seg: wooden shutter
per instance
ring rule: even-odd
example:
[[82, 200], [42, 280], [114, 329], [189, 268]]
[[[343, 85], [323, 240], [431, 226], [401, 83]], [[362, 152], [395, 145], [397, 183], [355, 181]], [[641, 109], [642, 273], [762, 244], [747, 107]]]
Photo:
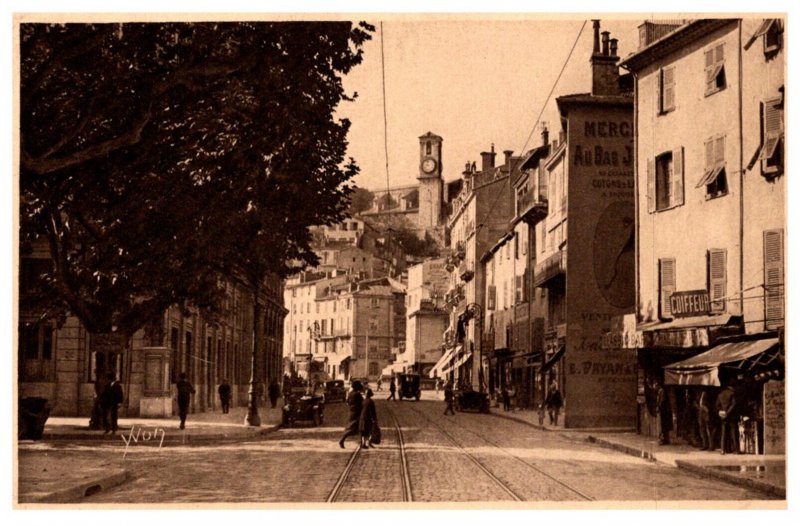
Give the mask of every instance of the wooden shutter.
[[675, 109], [675, 67], [673, 67], [662, 69], [662, 90], [663, 96], [662, 111], [667, 111]]
[[671, 181], [672, 189], [670, 206], [684, 205], [684, 159], [682, 145], [673, 150], [673, 180]]
[[490, 285], [488, 288], [488, 310], [495, 310], [496, 306], [496, 289], [495, 285]]
[[718, 167], [725, 162], [725, 135], [714, 138], [714, 166]]
[[657, 115], [661, 114], [664, 109], [663, 101], [664, 103], [663, 93], [664, 95], [663, 86], [663, 69], [659, 69], [656, 73], [656, 80], [655, 84], [656, 92], [655, 96], [656, 104], [656, 111]]
[[777, 98], [764, 101], [761, 106], [762, 112], [762, 150], [758, 158], [762, 161], [762, 171], [768, 173], [777, 171], [779, 167], [775, 164], [770, 165], [769, 161], [771, 161], [775, 155], [776, 150], [781, 147], [780, 144], [783, 131], [783, 111], [780, 105], [781, 99]]
[[714, 169], [714, 158], [715, 160], [714, 151], [714, 138], [707, 139], [704, 144], [705, 146], [705, 171], [708, 172]]
[[714, 91], [716, 84], [714, 73], [715, 68], [714, 67], [715, 63], [714, 56], [714, 49], [712, 48], [705, 51], [705, 69], [704, 67], [705, 74], [706, 88], [705, 93], [708, 94]]
[[672, 318], [671, 306], [670, 301], [670, 296], [676, 291], [676, 263], [674, 258], [663, 258], [659, 260], [659, 286], [660, 308], [660, 318]]
[[724, 312], [726, 303], [725, 299], [727, 278], [726, 271], [726, 249], [711, 249], [708, 253], [708, 269], [709, 293], [712, 312]]
[[655, 159], [652, 158], [647, 161], [647, 203], [648, 212], [652, 213], [656, 211], [656, 180]]
[[764, 278], [765, 300], [765, 325], [767, 329], [776, 329], [784, 326], [784, 263], [783, 230], [764, 231]]

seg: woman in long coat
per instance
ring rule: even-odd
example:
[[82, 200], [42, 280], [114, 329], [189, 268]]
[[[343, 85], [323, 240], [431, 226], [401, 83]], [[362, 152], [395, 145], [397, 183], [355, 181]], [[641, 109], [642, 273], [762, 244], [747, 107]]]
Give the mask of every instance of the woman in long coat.
[[359, 429], [361, 436], [361, 443], [362, 447], [367, 448], [374, 447], [371, 442], [373, 426], [377, 424], [377, 415], [374, 401], [372, 400], [373, 394], [372, 389], [367, 389], [366, 393], [366, 397], [363, 403], [362, 410], [359, 422]]
[[352, 389], [348, 394], [346, 399], [349, 409], [349, 417], [348, 424], [344, 431], [344, 433], [340, 439], [339, 444], [341, 448], [345, 448], [344, 441], [348, 436], [355, 435], [359, 433], [360, 420], [362, 412], [363, 400], [361, 393], [362, 387], [361, 382], [355, 381], [351, 385]]

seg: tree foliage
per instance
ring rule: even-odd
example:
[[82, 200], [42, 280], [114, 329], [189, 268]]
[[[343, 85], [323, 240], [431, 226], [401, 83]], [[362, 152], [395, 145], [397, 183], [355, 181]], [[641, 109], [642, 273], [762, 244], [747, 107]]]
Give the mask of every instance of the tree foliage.
[[372, 207], [374, 199], [374, 194], [367, 189], [359, 187], [354, 187], [351, 195], [350, 196], [350, 202], [348, 210], [348, 214], [351, 216], [355, 216], [363, 212], [368, 210]]
[[307, 226], [340, 221], [347, 207], [348, 181], [358, 170], [353, 160], [344, 161], [349, 122], [331, 117], [338, 103], [351, 98], [342, 90], [341, 77], [361, 61], [361, 48], [372, 27], [344, 22], [257, 23], [81, 24], [23, 24], [20, 29], [20, 188], [22, 249], [35, 240], [47, 240], [53, 267], [43, 275], [43, 288], [36, 299], [43, 315], [70, 310], [92, 331], [132, 333], [172, 304], [191, 305], [212, 311], [219, 305], [221, 276], [242, 272], [251, 283], [271, 271], [283, 275], [294, 265], [315, 264]]

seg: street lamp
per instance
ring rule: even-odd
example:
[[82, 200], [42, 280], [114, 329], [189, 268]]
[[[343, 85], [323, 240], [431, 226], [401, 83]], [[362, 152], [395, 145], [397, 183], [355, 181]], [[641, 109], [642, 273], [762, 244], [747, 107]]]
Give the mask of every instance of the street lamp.
[[479, 377], [479, 389], [481, 393], [485, 393], [485, 383], [483, 370], [482, 327], [482, 307], [478, 304], [473, 302], [468, 304], [465, 308], [465, 317], [463, 321], [467, 322], [471, 319], [475, 320], [477, 325], [476, 336], [479, 360], [479, 367], [478, 371]]

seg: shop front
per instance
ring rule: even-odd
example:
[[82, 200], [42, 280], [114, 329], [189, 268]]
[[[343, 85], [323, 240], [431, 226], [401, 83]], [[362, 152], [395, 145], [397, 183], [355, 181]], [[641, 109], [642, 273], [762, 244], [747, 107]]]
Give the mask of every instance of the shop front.
[[783, 439], [774, 432], [770, 432], [769, 441], [765, 437], [765, 429], [778, 430], [783, 427], [783, 413], [776, 415], [774, 408], [783, 392], [784, 366], [784, 346], [777, 336], [766, 334], [736, 338], [732, 341], [721, 341], [705, 352], [664, 367], [664, 385], [675, 394], [674, 399], [680, 403], [677, 433], [680, 439], [692, 445], [709, 449], [719, 449], [729, 453], [764, 454], [784, 454]]

